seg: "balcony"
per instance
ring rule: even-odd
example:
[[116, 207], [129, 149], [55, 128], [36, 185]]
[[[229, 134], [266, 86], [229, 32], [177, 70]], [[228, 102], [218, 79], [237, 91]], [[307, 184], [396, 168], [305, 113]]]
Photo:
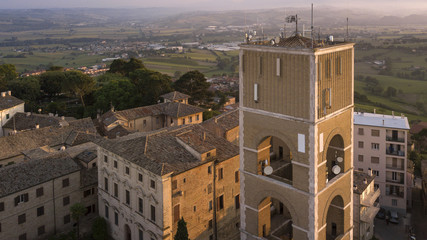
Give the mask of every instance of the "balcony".
[[394, 179], [388, 179], [387, 177], [386, 182], [390, 183], [399, 184], [404, 184], [404, 179], [402, 178], [403, 179], [398, 179], [392, 180]]
[[402, 164], [401, 166], [389, 164], [386, 164], [386, 168], [391, 170], [395, 170], [404, 171], [404, 165]]
[[361, 200], [361, 205], [366, 206], [372, 206], [374, 205], [376, 200], [377, 200], [381, 193], [380, 189], [378, 189], [368, 194], [370, 195], [365, 196], [365, 198]]
[[386, 136], [386, 141], [397, 142], [405, 143], [403, 142], [405, 142], [405, 139], [404, 138], [400, 138], [388, 136]]
[[404, 196], [404, 192], [405, 188], [401, 186], [387, 185], [386, 186], [386, 196], [389, 196], [403, 198]]
[[364, 208], [364, 210], [362, 210], [360, 216], [360, 220], [367, 223], [372, 223], [376, 215], [380, 209], [378, 203], [373, 203], [375, 204], [369, 207]]
[[386, 141], [397, 142], [405, 143], [405, 133], [404, 131], [394, 130], [387, 130], [386, 133]]
[[386, 154], [388, 155], [401, 156], [405, 156], [405, 146], [400, 144], [388, 144], [387, 142], [386, 147]]
[[401, 156], [405, 156], [405, 152], [403, 151], [399, 151], [391, 150], [387, 149], [386, 152], [387, 155]]

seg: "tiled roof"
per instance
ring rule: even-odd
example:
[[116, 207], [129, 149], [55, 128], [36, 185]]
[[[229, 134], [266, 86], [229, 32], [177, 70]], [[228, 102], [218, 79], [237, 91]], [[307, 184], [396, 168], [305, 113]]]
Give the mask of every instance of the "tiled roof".
[[42, 128], [50, 126], [64, 126], [68, 125], [68, 123], [65, 119], [63, 120], [62, 121], [61, 117], [56, 117], [42, 114], [26, 113], [17, 113], [2, 127], [4, 128], [15, 129], [19, 131], [34, 129], [36, 128], [36, 125], [39, 125], [39, 128]]
[[67, 175], [80, 170], [80, 168], [78, 164], [66, 154], [58, 154], [49, 158], [28, 161], [14, 164], [6, 168], [0, 168], [0, 198], [26, 189], [40, 184], [59, 177]]
[[166, 103], [163, 103], [147, 106], [130, 109], [112, 112], [110, 111], [102, 115], [100, 121], [106, 126], [107, 126], [119, 120], [128, 121], [149, 116], [154, 116], [163, 114], [172, 117], [182, 117], [202, 112], [205, 110], [202, 108], [186, 104], [174, 102], [170, 102]]
[[240, 110], [237, 109], [230, 111], [211, 118], [203, 122], [202, 125], [206, 124], [210, 124], [214, 123], [218, 126], [226, 131], [230, 130], [239, 126], [239, 111]]
[[97, 156], [96, 150], [85, 150], [76, 156], [75, 159], [78, 160], [82, 161], [86, 163], [88, 163], [95, 159]]
[[10, 95], [6, 95], [5, 97], [0, 96], [0, 111], [14, 107], [19, 105], [25, 103], [24, 101], [19, 99], [15, 97]]
[[404, 129], [409, 130], [409, 125], [407, 117], [397, 116], [378, 114], [370, 113], [354, 112], [354, 125], [363, 125], [367, 126], [384, 127], [389, 128]]
[[68, 123], [70, 125], [62, 127], [54, 126], [28, 131], [20, 132], [14, 135], [2, 137], [0, 137], [0, 159], [5, 159], [11, 157], [20, 155], [24, 151], [37, 148], [44, 146], [55, 146], [66, 145], [71, 146], [78, 145], [82, 143], [88, 142], [94, 138], [96, 133], [96, 130], [91, 119], [89, 117], [84, 119], [76, 120]]
[[190, 98], [191, 96], [188, 95], [177, 91], [172, 91], [174, 92], [167, 93], [160, 96], [162, 98], [172, 101], [186, 99]]
[[[374, 175], [370, 176], [367, 174], [363, 172], [355, 170], [353, 173], [354, 175], [353, 183], [353, 187], [357, 187], [355, 188], [353, 188], [353, 192], [358, 194], [362, 194], [369, 185], [375, 178], [375, 176]], [[364, 182], [365, 178], [367, 182], [366, 183]]]
[[[113, 139], [99, 139], [95, 141], [101, 147], [158, 175], [163, 175], [171, 173], [177, 174], [185, 171], [204, 163], [197, 158], [178, 141], [178, 138], [199, 153], [204, 153], [206, 149], [216, 148], [216, 156], [205, 161], [211, 161], [215, 160], [222, 161], [238, 155], [239, 151], [238, 147], [231, 144], [226, 140], [220, 137], [216, 137], [209, 132], [201, 125], [187, 125], [176, 127], [167, 128], [149, 133], [135, 133], [121, 138]], [[190, 145], [187, 141], [193, 141]]]

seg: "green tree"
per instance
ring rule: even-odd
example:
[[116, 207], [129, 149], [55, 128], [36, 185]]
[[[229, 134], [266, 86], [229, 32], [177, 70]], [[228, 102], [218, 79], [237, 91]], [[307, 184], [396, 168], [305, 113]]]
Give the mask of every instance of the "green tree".
[[64, 67], [60, 66], [58, 66], [52, 65], [54, 66], [50, 66], [46, 71], [60, 71], [60, 72], [64, 71]]
[[201, 73], [196, 70], [194, 71], [190, 71], [186, 73], [174, 83], [175, 90], [179, 91], [186, 94], [190, 95], [191, 97], [189, 101], [192, 103], [196, 101], [204, 101], [211, 97], [212, 93], [208, 91], [209, 86], [210, 88], [210, 83], [207, 82], [205, 76]]
[[65, 81], [63, 87], [65, 91], [73, 93], [75, 96], [79, 97], [82, 103], [83, 107], [85, 107], [84, 96], [85, 96], [93, 92], [96, 88], [96, 83], [93, 78], [79, 71], [67, 71], [69, 72], [65, 72]]
[[92, 236], [94, 240], [107, 240], [108, 238], [107, 227], [107, 223], [104, 218], [100, 217], [97, 217], [94, 221], [92, 227]]
[[160, 96], [161, 95], [172, 91], [172, 86], [171, 88], [172, 83], [171, 78], [167, 75], [155, 71], [144, 69], [138, 69], [130, 74], [130, 78], [132, 82], [135, 86], [138, 92], [142, 97], [142, 101], [143, 105], [149, 105], [157, 103]]
[[74, 203], [70, 208], [71, 215], [72, 219], [76, 222], [76, 226], [77, 230], [76, 229], [77, 235], [77, 239], [81, 238], [80, 237], [79, 227], [81, 218], [86, 214], [87, 210], [81, 203]]
[[395, 97], [397, 93], [397, 89], [393, 87], [390, 86], [386, 89], [385, 94], [387, 97]]
[[95, 107], [103, 112], [108, 111], [112, 104], [117, 110], [121, 110], [136, 107], [141, 103], [141, 97], [136, 90], [135, 86], [127, 79], [120, 79], [116, 80], [112, 80], [107, 83], [95, 92]]
[[174, 237], [174, 240], [189, 240], [188, 235], [187, 224], [183, 218], [183, 216], [178, 222], [178, 226], [176, 234]]
[[58, 94], [62, 92], [62, 86], [65, 80], [65, 75], [63, 72], [55, 71], [51, 71], [41, 74], [39, 77], [41, 88], [43, 92], [51, 97]]
[[18, 76], [15, 66], [11, 64], [4, 64], [0, 65], [0, 91], [4, 91], [7, 90], [7, 83], [17, 78]]
[[95, 77], [96, 82], [101, 86], [107, 83], [112, 80], [127, 79], [129, 79], [118, 73], [110, 73], [108, 72], [99, 76]]
[[123, 75], [126, 75], [125, 68], [126, 61], [122, 59], [116, 59], [111, 63], [110, 68], [108, 71], [110, 73], [119, 73]]
[[14, 96], [27, 102], [33, 102], [37, 100], [40, 96], [40, 90], [41, 88], [39, 80], [37, 77], [29, 76], [30, 77], [25, 77], [21, 79], [17, 79], [13, 80], [8, 83], [8, 89], [11, 90]]
[[110, 66], [109, 73], [119, 73], [125, 76], [129, 76], [131, 72], [133, 72], [138, 69], [146, 69], [141, 60], [135, 59], [136, 58], [132, 58], [127, 62], [122, 59], [118, 59], [114, 60]]

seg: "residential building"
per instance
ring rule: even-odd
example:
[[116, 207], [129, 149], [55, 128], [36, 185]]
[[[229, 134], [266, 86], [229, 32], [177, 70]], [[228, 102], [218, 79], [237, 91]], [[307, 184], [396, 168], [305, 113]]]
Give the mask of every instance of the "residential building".
[[403, 116], [399, 116], [370, 113], [354, 112], [354, 126], [355, 130], [354, 137], [354, 168], [365, 173], [372, 171], [376, 177], [375, 182], [378, 186], [381, 192], [380, 203], [382, 207], [392, 210], [397, 210], [400, 214], [405, 215], [407, 209], [408, 199], [410, 199], [412, 181], [408, 181], [408, 177], [407, 158], [407, 138], [409, 127], [407, 118]]
[[44, 155], [65, 149], [72, 146], [76, 146], [90, 141], [96, 137], [96, 129], [91, 119], [90, 118], [86, 118], [68, 122], [68, 126], [53, 126], [27, 131], [20, 132], [20, 133], [8, 136], [0, 137], [0, 168], [11, 164], [21, 162], [27, 159], [26, 155], [39, 154]]
[[303, 37], [298, 34], [287, 38], [282, 38], [278, 41], [248, 41], [240, 47], [240, 117], [241, 195], [242, 204], [241, 219], [241, 239], [295, 239], [302, 240], [349, 239], [353, 239], [353, 200], [352, 181], [353, 175], [352, 152], [353, 116], [354, 44], [349, 42], [319, 41]]
[[353, 235], [353, 240], [370, 240], [374, 235], [374, 220], [376, 215], [380, 209], [379, 206], [378, 199], [381, 193], [379, 188], [375, 188], [375, 184], [374, 181], [375, 177], [372, 173], [368, 174], [356, 170], [354, 171], [353, 180], [353, 228], [354, 226]]
[[59, 117], [52, 114], [37, 114], [29, 112], [23, 113], [25, 112], [17, 112], [14, 116], [9, 119], [3, 126], [3, 132], [5, 136], [11, 135], [19, 132], [32, 130], [51, 126], [55, 126], [59, 127], [64, 126], [69, 126], [68, 121], [73, 121], [77, 119], [71, 118]]
[[149, 133], [136, 133], [114, 139], [101, 139], [96, 142], [99, 146], [98, 150], [99, 214], [107, 220], [111, 236], [115, 239], [127, 239], [172, 240], [176, 233], [178, 220], [183, 217], [186, 222], [190, 239], [239, 239], [240, 197], [239, 152], [238, 148], [223, 138], [216, 137], [200, 125], [188, 125], [179, 127], [167, 128]]
[[171, 102], [175, 102], [179, 103], [188, 104], [188, 100], [191, 96], [188, 95], [177, 91], [172, 91], [174, 92], [167, 93], [160, 96], [160, 98], [162, 98], [164, 102], [164, 103]]
[[110, 110], [98, 119], [100, 133], [110, 138], [114, 138], [117, 136], [124, 136], [130, 133], [138, 131], [139, 132], [147, 132], [170, 126], [177, 126], [189, 124], [197, 124], [203, 122], [203, 113], [204, 109], [194, 106], [177, 102], [167, 102], [158, 104], [119, 111]]
[[3, 127], [9, 119], [13, 117], [17, 112], [25, 112], [24, 107], [25, 103], [24, 101], [12, 96], [11, 90], [6, 92], [1, 92], [0, 99], [0, 128], [1, 126], [0, 133], [0, 137], [5, 135], [3, 132]]
[[62, 152], [50, 154], [49, 156], [39, 159], [32, 159], [28, 161], [14, 164], [6, 168], [0, 168], [0, 239], [17, 239], [21, 240], [30, 239], [46, 239], [50, 236], [59, 233], [71, 231], [74, 223], [71, 217], [70, 208], [74, 203], [82, 203], [87, 207], [88, 211], [82, 221], [88, 221], [96, 216], [97, 194], [96, 190], [97, 182], [97, 168], [87, 169], [78, 164], [66, 151]]
[[238, 146], [239, 142], [239, 112], [237, 109], [213, 117], [203, 122], [202, 125], [212, 133], [216, 136], [224, 138], [228, 141]]

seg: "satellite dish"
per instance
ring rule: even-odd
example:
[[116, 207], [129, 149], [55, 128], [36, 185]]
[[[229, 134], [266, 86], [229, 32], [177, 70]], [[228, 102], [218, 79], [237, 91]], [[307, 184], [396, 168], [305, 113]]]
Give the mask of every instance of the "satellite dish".
[[337, 165], [336, 165], [332, 167], [332, 172], [336, 175], [337, 175], [341, 172], [341, 168]]
[[336, 161], [337, 159], [337, 163], [338, 161], [339, 163], [343, 162], [343, 157], [337, 157]]
[[267, 175], [271, 175], [273, 172], [273, 168], [270, 166], [266, 166], [264, 169], [264, 173]]

